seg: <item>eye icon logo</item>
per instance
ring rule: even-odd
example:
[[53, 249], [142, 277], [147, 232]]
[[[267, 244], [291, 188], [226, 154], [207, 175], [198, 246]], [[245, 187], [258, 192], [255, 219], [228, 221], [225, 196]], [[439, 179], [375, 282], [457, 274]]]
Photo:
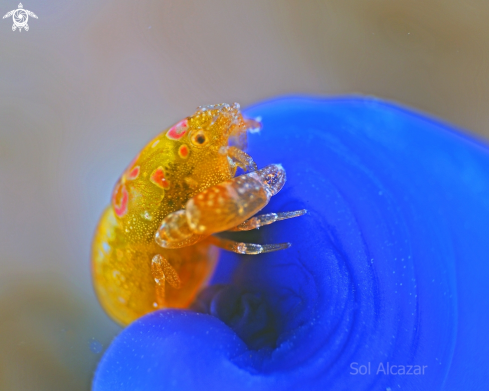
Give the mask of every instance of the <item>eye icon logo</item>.
[[8, 18], [6, 17], [12, 16], [13, 21], [12, 30], [14, 31], [18, 28], [19, 32], [24, 28], [27, 32], [29, 29], [29, 25], [27, 24], [29, 16], [38, 19], [38, 18], [33, 12], [24, 9], [22, 3], [19, 3], [18, 8], [9, 12], [3, 16], [3, 19]]

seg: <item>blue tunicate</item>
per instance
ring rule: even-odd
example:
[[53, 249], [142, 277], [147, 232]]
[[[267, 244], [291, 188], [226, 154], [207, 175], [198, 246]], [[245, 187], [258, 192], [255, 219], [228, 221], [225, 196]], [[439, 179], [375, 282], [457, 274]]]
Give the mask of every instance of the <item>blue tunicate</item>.
[[[401, 389], [416, 390], [442, 390], [484, 389], [487, 375], [485, 360], [489, 352], [489, 284], [488, 240], [489, 204], [489, 150], [486, 145], [441, 122], [394, 105], [368, 98], [320, 99], [294, 97], [262, 102], [245, 111], [248, 116], [262, 118], [263, 130], [250, 135], [248, 152], [260, 167], [280, 162], [288, 173], [285, 188], [273, 199], [263, 212], [279, 212], [306, 208], [309, 214], [233, 237], [256, 243], [293, 242], [289, 250], [257, 256], [242, 256], [224, 252], [212, 283], [218, 286], [207, 288], [193, 308], [199, 311], [165, 310], [149, 314], [130, 325], [114, 341], [99, 364], [93, 384], [93, 391], [116, 390], [357, 390]], [[426, 366], [423, 375], [375, 373], [386, 366]], [[362, 373], [353, 374], [362, 365]]]

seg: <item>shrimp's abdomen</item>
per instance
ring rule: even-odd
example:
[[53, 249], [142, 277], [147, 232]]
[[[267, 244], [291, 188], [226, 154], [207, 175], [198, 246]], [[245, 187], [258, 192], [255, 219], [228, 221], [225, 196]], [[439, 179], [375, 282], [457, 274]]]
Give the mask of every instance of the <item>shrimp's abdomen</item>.
[[194, 245], [176, 250], [164, 249], [160, 247], [155, 243], [135, 243], [127, 238], [127, 234], [122, 229], [112, 207], [108, 207], [102, 216], [96, 231], [92, 247], [92, 272], [95, 290], [99, 300], [104, 309], [110, 316], [121, 324], [126, 325], [147, 313], [154, 311], [157, 306], [157, 286], [153, 280], [151, 269], [151, 260], [155, 255], [160, 254], [171, 262], [181, 281], [181, 288], [175, 289], [168, 284], [164, 285], [165, 302], [167, 307], [176, 308], [186, 308], [191, 304], [201, 288], [206, 282], [212, 273], [218, 257], [218, 251], [207, 243], [198, 243]]

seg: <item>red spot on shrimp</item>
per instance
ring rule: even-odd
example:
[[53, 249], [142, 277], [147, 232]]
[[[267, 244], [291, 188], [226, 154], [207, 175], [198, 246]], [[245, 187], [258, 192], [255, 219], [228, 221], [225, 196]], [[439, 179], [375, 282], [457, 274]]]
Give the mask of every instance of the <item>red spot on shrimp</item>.
[[133, 168], [127, 173], [126, 177], [128, 180], [132, 180], [136, 179], [139, 175], [140, 171], [140, 167], [138, 166], [137, 166]]
[[115, 188], [113, 193], [112, 202], [113, 207], [115, 212], [118, 217], [123, 217], [127, 213], [128, 205], [128, 200], [129, 196], [125, 185], [118, 183]]
[[176, 124], [168, 130], [167, 135], [168, 138], [174, 140], [178, 140], [182, 138], [186, 133], [188, 129], [188, 121], [189, 120], [185, 119]]
[[138, 154], [131, 162], [128, 166], [127, 165], [126, 171], [128, 171], [133, 167], [134, 167], [136, 163], [139, 158], [140, 154]]
[[162, 167], [158, 167], [151, 175], [150, 177], [150, 181], [156, 185], [164, 189], [168, 189], [170, 187], [170, 183], [166, 180], [164, 171]]
[[188, 146], [186, 145], [181, 145], [178, 150], [178, 153], [180, 157], [186, 159], [188, 157], [189, 151]]

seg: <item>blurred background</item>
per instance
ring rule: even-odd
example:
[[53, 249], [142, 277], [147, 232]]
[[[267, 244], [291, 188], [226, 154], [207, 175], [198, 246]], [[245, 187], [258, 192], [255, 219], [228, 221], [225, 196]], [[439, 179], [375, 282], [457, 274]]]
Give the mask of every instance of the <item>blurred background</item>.
[[[89, 251], [92, 235], [103, 208], [108, 204], [115, 181], [139, 150], [156, 134], [174, 122], [192, 113], [198, 105], [237, 101], [244, 106], [276, 95], [300, 93], [326, 95], [363, 94], [393, 100], [451, 122], [482, 138], [489, 138], [489, 3], [484, 0], [329, 0], [318, 1], [282, 0], [259, 1], [133, 0], [71, 0], [25, 0], [24, 7], [40, 18], [29, 18], [30, 31], [12, 32], [12, 17], [0, 21], [0, 390], [87, 390], [98, 359], [120, 329], [101, 311], [91, 287]], [[0, 0], [1, 16], [18, 7], [17, 0]]]

